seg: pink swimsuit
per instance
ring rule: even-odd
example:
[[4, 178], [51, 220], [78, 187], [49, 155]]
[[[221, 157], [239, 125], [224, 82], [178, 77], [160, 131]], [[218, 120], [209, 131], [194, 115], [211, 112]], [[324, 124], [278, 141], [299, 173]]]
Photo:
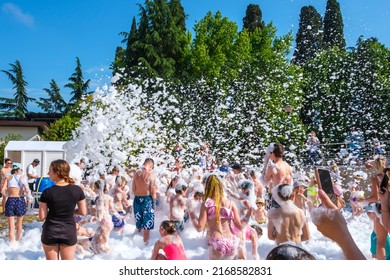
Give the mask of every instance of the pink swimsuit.
[[[215, 218], [216, 212], [216, 208], [215, 203], [212, 199], [208, 198], [205, 202], [205, 205], [207, 209], [207, 216], [208, 220], [216, 219]], [[234, 219], [234, 214], [232, 210], [230, 208], [222, 207], [220, 209], [220, 218]]]
[[[167, 260], [185, 260], [187, 259], [183, 246], [180, 244], [173, 243], [173, 241], [172, 239], [172, 243], [167, 245], [163, 248], [163, 250], [165, 253]], [[173, 237], [171, 238], [173, 239]]]
[[[236, 255], [238, 251], [238, 246], [241, 240], [236, 236], [225, 238], [211, 238], [208, 243], [210, 247], [212, 247], [214, 251], [218, 252], [221, 256], [230, 255]], [[214, 200], [208, 198], [205, 202], [205, 205], [207, 209], [207, 216], [208, 220], [215, 219], [216, 212], [216, 208]], [[232, 220], [235, 217], [233, 212], [230, 208], [222, 207], [220, 209], [220, 217], [223, 218]]]

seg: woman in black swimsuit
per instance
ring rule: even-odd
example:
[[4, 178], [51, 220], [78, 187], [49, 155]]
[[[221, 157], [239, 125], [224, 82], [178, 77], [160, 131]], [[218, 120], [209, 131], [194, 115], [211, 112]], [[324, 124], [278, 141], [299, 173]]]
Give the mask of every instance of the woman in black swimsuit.
[[56, 182], [55, 185], [44, 190], [40, 198], [39, 209], [39, 220], [45, 220], [42, 230], [41, 240], [47, 261], [48, 260], [60, 259], [65, 260], [74, 260], [77, 240], [77, 234], [74, 214], [84, 216], [87, 212], [84, 192], [79, 186], [75, 185], [73, 179], [69, 178], [70, 166], [65, 160], [56, 160], [51, 163], [48, 174], [51, 180]]

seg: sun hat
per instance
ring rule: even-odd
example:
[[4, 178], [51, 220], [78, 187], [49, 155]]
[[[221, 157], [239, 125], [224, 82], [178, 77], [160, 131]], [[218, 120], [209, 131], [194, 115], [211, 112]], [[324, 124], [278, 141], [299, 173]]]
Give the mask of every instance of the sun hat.
[[300, 186], [305, 187], [306, 187], [306, 185], [303, 181], [297, 180], [299, 181], [295, 181], [293, 184], [293, 188], [296, 188]]
[[260, 197], [257, 197], [256, 201], [256, 205], [257, 203], [264, 204], [265, 204], [264, 199]]

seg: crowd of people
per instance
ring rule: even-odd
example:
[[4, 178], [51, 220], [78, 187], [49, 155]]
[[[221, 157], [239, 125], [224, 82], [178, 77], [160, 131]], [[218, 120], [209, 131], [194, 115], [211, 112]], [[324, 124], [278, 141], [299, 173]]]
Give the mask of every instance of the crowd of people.
[[[357, 184], [351, 186], [350, 201], [343, 201], [343, 191], [340, 187], [340, 175], [335, 165], [331, 170], [335, 196], [325, 193], [314, 174], [306, 174], [293, 168], [284, 160], [284, 146], [273, 142], [266, 148], [262, 169], [244, 166], [238, 162], [230, 163], [224, 158], [219, 165], [213, 161], [209, 164], [210, 145], [203, 145], [199, 152], [197, 165], [187, 167], [180, 161], [181, 149], [176, 149], [176, 162], [170, 170], [156, 167], [153, 158], [146, 158], [136, 170], [115, 167], [109, 170], [97, 170], [85, 176], [85, 160], [69, 163], [64, 160], [55, 160], [50, 165], [48, 175], [55, 184], [43, 191], [40, 197], [38, 216], [43, 223], [41, 238], [42, 247], [47, 259], [74, 259], [76, 254], [88, 251], [94, 254], [106, 254], [111, 251], [110, 236], [112, 231], [121, 232], [126, 222], [135, 223], [136, 233], [142, 235], [145, 247], [150, 243], [150, 232], [158, 229], [160, 237], [155, 241], [150, 258], [154, 260], [188, 259], [185, 244], [180, 236], [186, 227], [192, 227], [199, 232], [205, 232], [205, 246], [208, 251], [208, 258], [215, 260], [258, 259], [259, 239], [263, 234], [275, 242], [275, 248], [268, 255], [267, 259], [295, 259], [291, 256], [286, 256], [286, 247], [290, 247], [302, 259], [313, 259], [313, 255], [302, 248], [302, 244], [312, 238], [308, 224], [309, 215], [319, 232], [337, 243], [347, 259], [366, 259], [354, 242], [342, 213], [346, 204], [369, 207], [367, 213], [373, 221], [372, 250], [373, 259], [389, 259], [390, 203], [388, 176], [390, 168], [384, 156], [378, 155], [365, 165], [376, 170], [371, 178], [371, 195], [366, 197], [352, 196], [353, 191], [357, 192]], [[4, 159], [5, 166], [1, 171], [2, 175], [1, 192], [5, 202], [4, 215], [8, 217], [10, 245], [22, 238], [22, 223], [31, 194], [35, 187], [31, 176], [23, 183], [21, 167], [13, 166], [11, 159]], [[169, 217], [156, 226], [156, 215], [163, 214]], [[34, 161], [26, 170], [32, 170], [40, 161]], [[246, 252], [246, 241], [251, 243], [251, 253]], [[353, 208], [354, 215], [362, 215], [363, 211]], [[382, 207], [378, 211], [375, 206], [380, 202]], [[13, 223], [16, 216], [16, 231]]]

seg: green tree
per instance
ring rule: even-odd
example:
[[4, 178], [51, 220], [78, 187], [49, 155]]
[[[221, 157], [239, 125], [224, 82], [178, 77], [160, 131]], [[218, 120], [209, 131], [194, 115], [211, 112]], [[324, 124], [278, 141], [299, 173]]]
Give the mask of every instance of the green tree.
[[17, 117], [24, 118], [26, 113], [28, 112], [27, 105], [29, 101], [33, 101], [36, 99], [28, 97], [26, 89], [27, 83], [24, 78], [22, 67], [19, 61], [16, 60], [15, 64], [8, 64], [11, 66], [11, 70], [2, 70], [8, 77], [8, 78], [12, 83], [14, 85], [13, 88], [15, 91], [14, 98], [8, 98], [0, 97], [0, 109], [6, 110], [0, 115], [5, 116], [13, 116]]
[[[292, 43], [293, 37], [289, 34], [280, 38], [276, 37], [276, 29], [271, 23], [261, 30], [259, 29], [251, 34], [252, 53], [252, 61], [239, 70], [240, 75], [235, 80], [230, 90], [228, 115], [227, 119], [229, 135], [225, 148], [235, 151], [231, 155], [237, 154], [248, 163], [256, 163], [262, 156], [263, 150], [258, 148], [268, 146], [270, 142], [281, 142], [291, 154], [299, 154], [302, 147], [302, 141], [304, 134], [304, 128], [300, 120], [299, 111], [303, 103], [302, 81], [302, 70], [288, 60], [287, 55]], [[288, 107], [293, 109], [290, 111], [284, 109]]]
[[137, 54], [137, 49], [134, 44], [137, 40], [137, 26], [136, 19], [137, 18], [133, 17], [132, 24], [129, 32], [122, 32], [118, 33], [123, 37], [122, 43], [126, 43], [126, 48], [124, 49], [121, 47], [117, 47], [115, 56], [115, 60], [113, 64], [113, 74], [118, 73], [120, 68], [126, 68], [129, 73], [132, 67], [137, 66], [138, 62], [138, 58], [139, 54]]
[[127, 39], [127, 54], [128, 70], [130, 67], [130, 75], [134, 73], [144, 73], [147, 77], [151, 75], [156, 77], [169, 78], [174, 78], [183, 67], [184, 60], [186, 49], [189, 45], [188, 36], [186, 32], [185, 22], [186, 16], [180, 0], [173, 0], [169, 1], [163, 0], [156, 0], [154, 1], [146, 0], [144, 6], [140, 6], [140, 22], [135, 36], [133, 22], [131, 31]]
[[71, 81], [64, 86], [72, 90], [71, 93], [73, 95], [69, 102], [70, 104], [74, 104], [82, 98], [92, 93], [93, 92], [88, 92], [90, 80], [84, 81], [82, 69], [81, 65], [80, 60], [77, 56], [76, 59], [76, 66], [75, 71], [68, 80]]
[[67, 104], [64, 100], [60, 92], [60, 90], [57, 84], [53, 78], [50, 83], [50, 88], [44, 88], [44, 90], [48, 95], [50, 97], [46, 98], [40, 97], [38, 102], [37, 100], [36, 102], [38, 105], [44, 112], [49, 113], [60, 113], [64, 112], [67, 106]]
[[351, 102], [351, 95], [349, 85], [350, 85], [348, 68], [350, 59], [348, 53], [335, 47], [321, 53], [305, 65], [305, 73], [304, 71], [305, 85], [304, 89], [305, 95], [305, 102], [302, 110], [303, 114], [302, 117], [310, 130], [316, 131], [319, 137], [324, 142], [344, 142], [345, 134], [348, 130], [348, 113]]
[[327, 2], [325, 15], [324, 18], [324, 28], [323, 26], [324, 33], [323, 40], [325, 48], [331, 48], [336, 46], [340, 48], [340, 49], [344, 49], [346, 45], [344, 37], [344, 28], [342, 16], [340, 8], [340, 5], [337, 0], [328, 0]]
[[390, 120], [390, 98], [389, 94], [390, 90], [390, 50], [388, 49], [375, 38], [370, 38], [366, 40], [359, 38], [356, 47], [352, 49], [350, 57], [350, 64], [346, 68], [349, 73], [349, 85], [351, 97], [348, 114], [349, 126], [361, 129], [364, 133], [367, 140], [371, 138], [388, 139], [390, 130], [387, 125]]
[[122, 47], [118, 46], [116, 49], [115, 54], [114, 61], [111, 63], [110, 68], [112, 71], [112, 75], [123, 72], [123, 70], [126, 66], [126, 62], [125, 61], [126, 57], [125, 55], [125, 51]]
[[322, 47], [322, 18], [321, 16], [314, 7], [310, 5], [302, 7], [300, 15], [299, 28], [296, 37], [296, 48], [293, 57], [292, 61], [297, 64], [301, 65], [305, 64], [308, 60], [312, 59], [315, 55]]
[[261, 29], [265, 27], [265, 24], [263, 20], [262, 22], [262, 12], [259, 5], [255, 4], [249, 4], [247, 7], [246, 11], [246, 15], [243, 19], [243, 28], [247, 29], [249, 32], [253, 32], [256, 28], [260, 28]]
[[79, 125], [79, 120], [81, 120], [77, 117], [73, 117], [69, 115], [65, 115], [65, 116], [55, 122], [51, 124], [48, 130], [44, 131], [42, 138], [47, 141], [68, 141], [72, 139], [73, 135], [72, 133], [74, 132]]
[[209, 11], [206, 16], [195, 25], [195, 37], [192, 46], [190, 64], [192, 77], [198, 79], [202, 78], [211, 79], [223, 76], [228, 79], [230, 78], [223, 74], [229, 74], [230, 71], [235, 72], [235, 69], [227, 69], [226, 66], [229, 61], [234, 61], [237, 54], [235, 51], [235, 43], [238, 38], [237, 25], [226, 17], [222, 17], [222, 13], [219, 11], [214, 15]]
[[[6, 136], [7, 137], [1, 138], [0, 139], [0, 157], [1, 163], [5, 162], [4, 161], [5, 148], [7, 145], [9, 141], [19, 141], [23, 139], [23, 136], [18, 134], [13, 134], [11, 133]], [[2, 166], [2, 164], [0, 165]]]

